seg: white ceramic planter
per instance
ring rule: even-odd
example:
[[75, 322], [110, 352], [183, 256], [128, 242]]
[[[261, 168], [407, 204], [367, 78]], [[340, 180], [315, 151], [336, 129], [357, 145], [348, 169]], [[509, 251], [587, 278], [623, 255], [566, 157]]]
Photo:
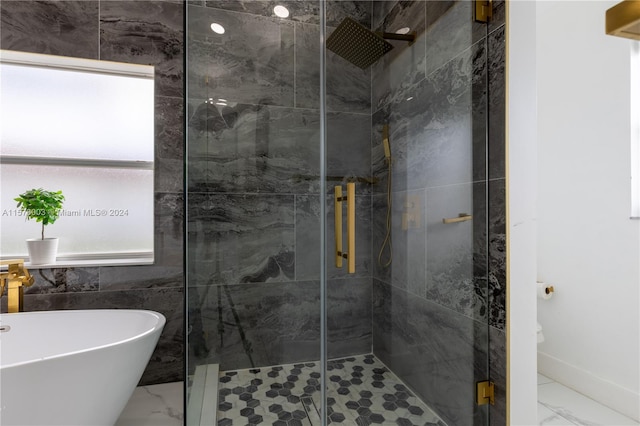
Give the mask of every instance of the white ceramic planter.
[[34, 265], [51, 264], [55, 263], [56, 260], [59, 238], [46, 238], [44, 239], [29, 239], [26, 241], [31, 264]]

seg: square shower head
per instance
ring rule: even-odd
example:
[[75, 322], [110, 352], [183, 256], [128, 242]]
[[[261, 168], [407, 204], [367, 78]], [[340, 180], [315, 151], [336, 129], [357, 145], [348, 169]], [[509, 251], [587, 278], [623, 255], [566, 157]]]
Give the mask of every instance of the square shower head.
[[363, 69], [367, 68], [392, 49], [394, 47], [382, 37], [372, 32], [368, 29], [351, 18], [346, 17], [328, 38], [326, 44], [327, 48], [355, 65]]

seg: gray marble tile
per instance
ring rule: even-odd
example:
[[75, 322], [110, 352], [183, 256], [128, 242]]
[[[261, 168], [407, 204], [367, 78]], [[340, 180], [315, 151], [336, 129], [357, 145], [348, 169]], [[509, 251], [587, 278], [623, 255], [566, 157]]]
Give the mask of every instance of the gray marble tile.
[[[249, 0], [206, 0], [205, 4], [209, 7], [269, 17], [276, 17], [273, 11], [274, 6], [279, 5], [285, 6], [289, 11], [290, 15], [285, 19], [297, 22], [319, 24], [320, 20], [319, 16], [320, 4], [320, 0], [302, 1], [296, 1], [286, 0], [282, 1], [268, 0], [261, 1]], [[371, 24], [371, 1], [356, 1], [328, 0], [326, 3], [326, 21], [329, 26], [337, 26], [345, 16], [349, 16], [369, 28]]]
[[199, 330], [192, 328], [189, 340], [202, 341], [204, 345], [199, 346], [199, 355], [190, 352], [190, 363], [194, 365], [204, 363], [219, 363], [222, 370], [274, 365], [290, 362], [297, 362], [318, 359], [320, 347], [319, 336], [320, 319], [319, 300], [320, 289], [319, 282], [286, 282], [288, 283], [247, 284], [232, 286], [210, 286], [197, 288], [202, 329], [207, 331], [198, 337], [194, 334]]
[[[335, 278], [357, 277], [362, 278], [371, 276], [371, 196], [363, 191], [362, 184], [356, 184], [356, 274], [347, 274], [346, 260], [341, 268], [336, 267], [335, 261], [334, 216], [334, 208], [333, 195], [326, 196], [326, 226], [325, 231], [328, 238], [326, 249], [327, 268], [326, 272], [328, 279]], [[320, 266], [318, 262], [320, 246], [320, 201], [317, 195], [302, 196], [296, 196], [296, 245], [297, 249], [296, 264], [296, 280], [303, 280], [319, 279]], [[346, 206], [343, 205], [343, 250], [347, 251], [346, 216]], [[333, 186], [329, 191], [333, 194]], [[343, 184], [343, 190], [347, 188]]]
[[[426, 296], [428, 300], [435, 302], [466, 316], [487, 321], [487, 294], [485, 277], [477, 275], [478, 271], [486, 271], [486, 266], [476, 266], [476, 262], [486, 262], [486, 218], [485, 183], [467, 184], [427, 189], [426, 207], [428, 212], [426, 226], [427, 274], [427, 287]], [[466, 222], [447, 224], [442, 223], [444, 218], [454, 218], [463, 213], [473, 215], [473, 219]]]
[[505, 183], [504, 179], [495, 180], [489, 181], [488, 191], [489, 201], [488, 215], [489, 249], [489, 292], [490, 314], [490, 325], [504, 331], [506, 325], [506, 267], [507, 261], [506, 238], [506, 224]]
[[327, 352], [329, 358], [333, 358], [370, 353], [372, 349], [372, 283], [371, 278], [346, 278], [342, 279], [327, 280]]
[[505, 25], [506, 9], [506, 0], [493, 0], [493, 6], [492, 17], [489, 23], [489, 32], [492, 32], [501, 27]]
[[132, 289], [182, 287], [184, 286], [183, 272], [181, 267], [173, 266], [164, 266], [157, 265], [100, 267], [100, 291], [106, 291], [125, 290]]
[[506, 415], [506, 408], [507, 394], [506, 390], [507, 382], [506, 335], [504, 330], [499, 330], [489, 327], [490, 349], [489, 359], [490, 365], [490, 378], [495, 384], [495, 405], [491, 407], [490, 426], [502, 426], [507, 424]]
[[[264, 104], [294, 107], [294, 23], [283, 20], [210, 8], [200, 8], [190, 5], [187, 24], [189, 29], [187, 66], [188, 70], [188, 97], [193, 98], [203, 98], [224, 99], [232, 103]], [[214, 33], [209, 26], [213, 22], [219, 23], [227, 30], [221, 35]]]
[[183, 9], [181, 4], [161, 1], [105, 1], [100, 3], [100, 59], [155, 66], [155, 79], [156, 95], [181, 97], [183, 93]]
[[189, 269], [192, 274], [189, 282], [189, 286], [200, 285], [252, 283], [261, 282], [288, 281], [294, 279], [295, 267], [294, 197], [290, 195], [230, 195], [193, 193], [189, 195], [188, 254], [190, 261]]
[[475, 396], [475, 382], [488, 376], [488, 341], [487, 326], [424, 299], [410, 295], [402, 290], [374, 280], [373, 298], [374, 302], [373, 313], [374, 353], [430, 407], [448, 424], [486, 424], [488, 409], [476, 407], [473, 403]]
[[167, 321], [154, 352], [140, 382], [141, 385], [183, 380], [183, 336], [184, 324], [183, 301], [184, 296], [182, 287], [181, 288], [153, 289], [95, 292], [72, 292], [53, 294], [33, 294], [25, 295], [25, 302], [26, 310], [31, 311], [81, 309], [144, 309], [153, 310], [161, 313], [166, 317]]
[[81, 268], [72, 267], [68, 268], [40, 269], [30, 271], [35, 280], [33, 286], [23, 288], [25, 294], [44, 294], [74, 292], [96, 292], [99, 288], [99, 272], [98, 268]]
[[477, 41], [486, 36], [486, 25], [472, 20], [473, 14], [472, 7], [474, 2], [460, 0], [458, 1], [427, 1], [427, 12], [428, 27], [426, 33], [427, 40], [426, 47], [426, 74], [429, 75], [468, 48]]
[[505, 27], [503, 26], [497, 29], [488, 36], [488, 50], [487, 58], [488, 62], [489, 100], [489, 135], [488, 148], [489, 166], [488, 175], [490, 179], [505, 178], [505, 105], [506, 100], [505, 95], [505, 88], [506, 84], [505, 77], [505, 57], [506, 53], [505, 36]]
[[[372, 104], [375, 110], [381, 108], [383, 104], [388, 103], [393, 97], [393, 93], [399, 90], [410, 86], [424, 79], [426, 67], [426, 43], [427, 39], [425, 35], [426, 23], [426, 2], [422, 0], [397, 2], [380, 23], [376, 27], [376, 31], [393, 33], [402, 28], [408, 27], [416, 36], [416, 41], [411, 44], [404, 41], [388, 40], [394, 47], [391, 51], [375, 63], [372, 67]], [[374, 9], [378, 7], [375, 1]], [[388, 2], [382, 2], [382, 7]]]
[[184, 188], [183, 181], [184, 153], [184, 128], [183, 101], [179, 98], [162, 97], [158, 96], [155, 101], [155, 192], [182, 192]]
[[[424, 190], [393, 192], [391, 202], [391, 231], [385, 249], [380, 253], [387, 234], [387, 195], [377, 194], [373, 196], [373, 264], [375, 277], [417, 296], [425, 297], [426, 293], [426, 228], [426, 199]], [[391, 249], [391, 258], [388, 250]], [[390, 259], [391, 263], [386, 266]]]
[[188, 182], [190, 190], [213, 192], [303, 193], [319, 192], [320, 124], [319, 111], [305, 110], [259, 105], [228, 105], [220, 111], [216, 106], [193, 99], [189, 105]]
[[[475, 138], [474, 105], [482, 103], [477, 92], [479, 83], [484, 80], [486, 66], [484, 43], [478, 43], [421, 82], [406, 89], [394, 93], [394, 101], [373, 115], [372, 164], [375, 177], [384, 176], [386, 169], [381, 143], [382, 125], [388, 122], [389, 126], [393, 171], [392, 169], [393, 190], [397, 191], [469, 182], [484, 169], [484, 156], [479, 155], [486, 144], [485, 138]], [[376, 192], [386, 191], [383, 181], [375, 187]]]
[[373, 1], [372, 20], [372, 28], [376, 29], [380, 27], [390, 12], [394, 7], [398, 5], [399, 0], [380, 0], [376, 1]]
[[98, 28], [98, 1], [81, 0], [77, 1], [41, 1], [19, 0], [3, 0], [0, 5], [0, 45], [2, 49], [66, 56], [94, 59], [99, 59], [99, 49], [97, 40]]
[[[363, 178], [367, 179], [371, 177], [371, 116], [367, 115], [347, 113], [328, 113], [326, 118], [327, 122], [326, 163], [326, 172], [328, 176]], [[327, 186], [333, 185], [330, 180]]]
[[[328, 50], [326, 56], [326, 88], [327, 110], [369, 114], [371, 110], [371, 85], [370, 70], [363, 70]], [[319, 109], [320, 96], [319, 26], [310, 24], [296, 24], [296, 107]], [[336, 28], [331, 27], [327, 29], [328, 35]]]
[[154, 230], [155, 266], [174, 267], [182, 271], [183, 259], [183, 234], [184, 212], [184, 195], [181, 193], [156, 193], [155, 195]]

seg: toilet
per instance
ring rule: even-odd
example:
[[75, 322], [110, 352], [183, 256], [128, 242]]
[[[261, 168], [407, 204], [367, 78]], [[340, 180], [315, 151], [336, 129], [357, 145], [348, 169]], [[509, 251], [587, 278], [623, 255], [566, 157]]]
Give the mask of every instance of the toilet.
[[542, 331], [542, 327], [539, 322], [538, 324], [537, 322], [537, 343], [539, 344], [543, 342], [544, 342], [544, 336]]

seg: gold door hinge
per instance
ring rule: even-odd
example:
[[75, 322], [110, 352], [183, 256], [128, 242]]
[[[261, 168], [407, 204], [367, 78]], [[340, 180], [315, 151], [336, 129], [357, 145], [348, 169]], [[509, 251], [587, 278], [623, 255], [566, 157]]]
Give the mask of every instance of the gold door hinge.
[[485, 23], [489, 22], [492, 16], [492, 0], [475, 0], [474, 13], [474, 17], [475, 21]]
[[483, 405], [488, 404], [495, 405], [495, 386], [493, 382], [488, 380], [486, 381], [478, 382], [476, 388], [476, 401], [477, 405]]

